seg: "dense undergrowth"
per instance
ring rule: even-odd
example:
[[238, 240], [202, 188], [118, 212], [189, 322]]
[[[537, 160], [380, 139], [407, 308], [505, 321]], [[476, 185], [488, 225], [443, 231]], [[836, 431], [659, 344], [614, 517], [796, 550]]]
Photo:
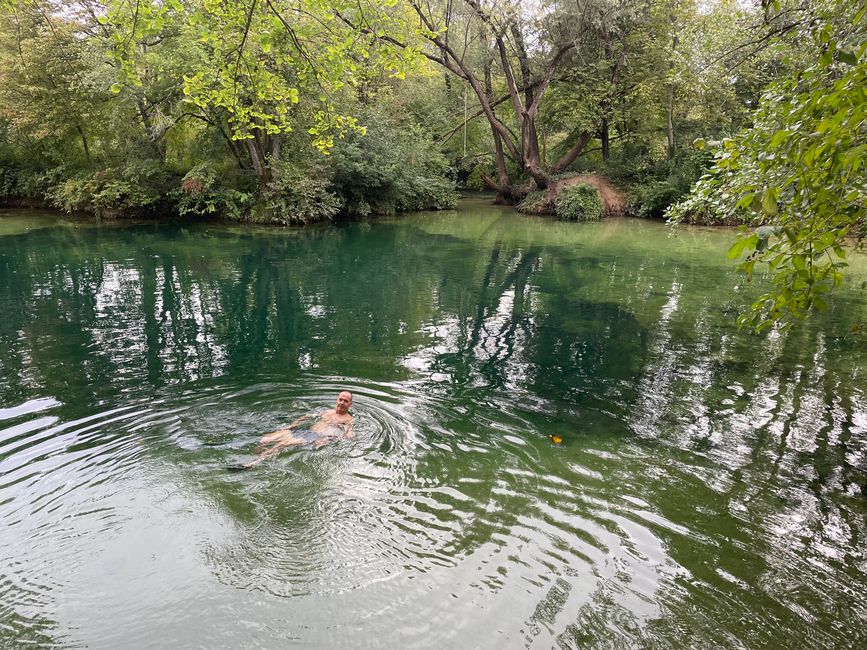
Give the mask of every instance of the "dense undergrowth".
[[403, 211], [452, 208], [458, 199], [454, 175], [445, 157], [429, 144], [421, 128], [410, 126], [406, 130], [376, 126], [363, 135], [359, 134], [339, 141], [327, 157], [317, 152], [295, 150], [293, 155], [272, 162], [268, 180], [260, 183], [254, 174], [219, 160], [203, 160], [184, 173], [153, 157], [116, 166], [93, 166], [64, 164], [26, 167], [13, 160], [0, 161], [0, 203], [8, 205], [43, 205], [70, 212], [84, 212], [100, 217], [184, 215], [286, 225], [295, 225], [331, 220], [339, 216], [361, 216], [391, 214]]

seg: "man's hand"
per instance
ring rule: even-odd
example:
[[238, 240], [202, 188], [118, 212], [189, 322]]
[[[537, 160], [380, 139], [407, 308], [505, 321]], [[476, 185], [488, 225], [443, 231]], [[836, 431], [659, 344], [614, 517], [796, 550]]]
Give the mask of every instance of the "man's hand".
[[296, 427], [303, 422], [312, 418], [315, 417], [314, 414], [305, 414], [298, 418], [288, 425], [287, 429], [292, 429]]

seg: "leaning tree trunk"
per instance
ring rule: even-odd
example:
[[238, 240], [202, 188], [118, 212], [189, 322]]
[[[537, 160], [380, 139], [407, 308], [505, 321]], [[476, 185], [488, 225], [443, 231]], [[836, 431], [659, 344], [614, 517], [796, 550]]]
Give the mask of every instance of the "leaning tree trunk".
[[[673, 123], [673, 118], [675, 99], [675, 84], [673, 80], [669, 83], [668, 90], [668, 95], [666, 109], [666, 131], [668, 156], [669, 160], [673, 159], [675, 155], [675, 137]], [[672, 38], [672, 56], [669, 62], [669, 74], [672, 74], [675, 67], [675, 58], [679, 45], [679, 35], [677, 29], [677, 16], [673, 13], [671, 19], [674, 31]]]
[[91, 156], [90, 149], [87, 136], [81, 124], [76, 124], [76, 129], [78, 132], [81, 139], [84, 152], [86, 158], [88, 162], [91, 162]]
[[[490, 123], [494, 145], [495, 160], [497, 171], [498, 183], [483, 174], [482, 180], [489, 188], [497, 192], [499, 202], [513, 203], [513, 192], [506, 165], [504, 148], [501, 135], [494, 125]], [[484, 78], [484, 88], [487, 101], [493, 106], [493, 92], [492, 71], [493, 57], [489, 55], [484, 58], [483, 66]], [[479, 37], [484, 44], [488, 42], [487, 32], [482, 25], [479, 29]]]

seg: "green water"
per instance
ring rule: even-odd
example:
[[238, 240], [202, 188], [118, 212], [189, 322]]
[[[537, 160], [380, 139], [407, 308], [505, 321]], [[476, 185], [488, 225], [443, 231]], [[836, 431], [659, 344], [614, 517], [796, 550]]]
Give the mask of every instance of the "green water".
[[[760, 287], [745, 285], [724, 256], [732, 233], [623, 220], [581, 226], [516, 216], [507, 210], [467, 201], [457, 212], [294, 231], [212, 225], [94, 224], [18, 211], [0, 213], [0, 647], [159, 648], [320, 647], [324, 648], [855, 647], [867, 643], [867, 348], [849, 329], [867, 318], [867, 264], [855, 256], [850, 284], [829, 311], [794, 331], [755, 336], [732, 327], [738, 311]], [[249, 461], [259, 436], [314, 408], [329, 406], [344, 387], [353, 391], [356, 438], [322, 448], [290, 450], [250, 472], [229, 473], [225, 466]]]

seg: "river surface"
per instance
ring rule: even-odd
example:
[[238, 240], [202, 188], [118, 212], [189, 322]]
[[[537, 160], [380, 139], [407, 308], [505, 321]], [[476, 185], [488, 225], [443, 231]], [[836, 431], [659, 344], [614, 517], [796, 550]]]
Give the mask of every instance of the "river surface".
[[[734, 233], [625, 220], [579, 225], [526, 217], [468, 200], [458, 211], [303, 230], [257, 229], [208, 224], [89, 224], [54, 215], [15, 211], [0, 213], [0, 647], [84, 648], [592, 648], [597, 647], [848, 648], [867, 645], [867, 347], [850, 327], [867, 319], [864, 259], [854, 258], [850, 282], [827, 311], [794, 330], [756, 336], [733, 327], [737, 313], [761, 287], [747, 286], [724, 255]], [[354, 391], [355, 439], [287, 451], [253, 470], [231, 473], [226, 467], [251, 461], [258, 437], [311, 410], [330, 407], [340, 389]]]

